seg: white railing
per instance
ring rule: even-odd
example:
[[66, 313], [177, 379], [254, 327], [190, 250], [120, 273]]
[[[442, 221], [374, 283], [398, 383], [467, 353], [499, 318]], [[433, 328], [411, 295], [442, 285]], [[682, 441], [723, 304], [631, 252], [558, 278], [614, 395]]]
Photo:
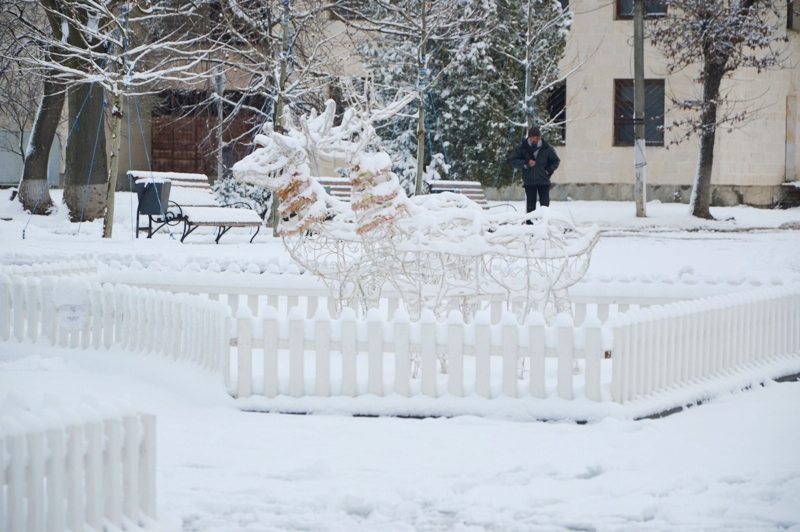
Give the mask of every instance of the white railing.
[[723, 376], [768, 362], [800, 354], [800, 285], [796, 284], [778, 288], [772, 287], [633, 311], [618, 316], [613, 327], [613, 353], [614, 365], [611, 390], [613, 400], [621, 403], [649, 396]]
[[0, 425], [0, 530], [11, 532], [39, 531], [58, 532], [108, 529], [108, 523], [119, 529], [144, 525], [157, 520], [156, 497], [156, 421], [153, 415], [122, 413], [115, 405], [85, 404], [76, 409], [50, 404], [33, 412], [18, 401], [10, 401], [18, 404], [5, 405]]
[[86, 279], [63, 277], [14, 277], [13, 282], [7, 275], [0, 273], [0, 340], [42, 341], [62, 347], [108, 349], [114, 346], [131, 351], [161, 353], [172, 358], [189, 360], [224, 375], [227, 383], [229, 369], [229, 311], [223, 304], [196, 296], [161, 292], [122, 285], [90, 283]]
[[[482, 313], [466, 324], [457, 311], [452, 312], [446, 323], [438, 322], [428, 310], [419, 321], [411, 322], [401, 309], [391, 321], [385, 321], [378, 310], [371, 310], [366, 318], [360, 320], [347, 308], [340, 318], [332, 319], [325, 308], [320, 308], [313, 319], [306, 319], [298, 307], [291, 310], [288, 317], [280, 317], [270, 306], [259, 319], [252, 319], [247, 309], [242, 309], [237, 319], [237, 391], [240, 398], [256, 393], [269, 397], [288, 395], [293, 397], [342, 395], [353, 397], [368, 394], [383, 396], [395, 393], [405, 396], [420, 395], [436, 397], [446, 393], [459, 397], [474, 393], [487, 398], [493, 397], [494, 384], [499, 384], [500, 394], [510, 397], [530, 396], [543, 399], [554, 384], [558, 397], [569, 400], [574, 398], [573, 371], [575, 359], [585, 359], [585, 396], [594, 401], [601, 401], [601, 363], [604, 353], [600, 322], [590, 318], [580, 327], [574, 327], [569, 315], [560, 315], [555, 326], [547, 327], [541, 315], [532, 315], [524, 325], [519, 325], [515, 316], [507, 311], [498, 325], [491, 325], [488, 314]], [[555, 383], [547, 383], [546, 358], [556, 359]], [[254, 369], [253, 349], [262, 351], [258, 363], [261, 378], [257, 391], [253, 385], [259, 374]], [[359, 359], [366, 362], [366, 374], [357, 370]], [[419, 379], [412, 378], [412, 373], [418, 373]]]

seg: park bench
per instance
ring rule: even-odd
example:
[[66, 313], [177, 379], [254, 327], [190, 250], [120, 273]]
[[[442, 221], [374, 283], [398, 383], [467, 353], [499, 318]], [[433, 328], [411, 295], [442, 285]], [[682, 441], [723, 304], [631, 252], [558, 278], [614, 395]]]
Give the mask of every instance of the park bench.
[[[480, 205], [484, 210], [489, 208], [483, 187], [479, 182], [471, 181], [437, 180], [428, 181], [430, 193], [433, 194], [444, 192], [450, 192], [463, 194]], [[341, 200], [349, 202], [352, 189], [352, 183], [350, 179], [341, 177], [318, 177], [318, 182], [325, 188], [329, 195]]]
[[[168, 200], [168, 206], [162, 207], [163, 211], [152, 214], [143, 214], [139, 208], [139, 214], [148, 216], [148, 226], [138, 227], [139, 231], [147, 230], [149, 239], [154, 233], [166, 225], [184, 224], [181, 239], [181, 243], [199, 227], [217, 227], [215, 242], [218, 243], [221, 237], [234, 227], [255, 227], [256, 231], [251, 238], [251, 243], [264, 223], [259, 215], [246, 204], [241, 202], [225, 205], [219, 203], [210, 187], [207, 176], [198, 174], [167, 172], [129, 171], [129, 176], [136, 184], [169, 180], [171, 184]], [[234, 208], [242, 205], [247, 208]]]
[[463, 194], [485, 209], [489, 208], [483, 187], [480, 182], [470, 181], [440, 180], [432, 180], [428, 182], [431, 194], [446, 192], [458, 193]]
[[319, 184], [323, 186], [328, 194], [342, 201], [349, 202], [351, 197], [352, 187], [352, 183], [349, 178], [341, 177], [319, 177], [318, 180]]

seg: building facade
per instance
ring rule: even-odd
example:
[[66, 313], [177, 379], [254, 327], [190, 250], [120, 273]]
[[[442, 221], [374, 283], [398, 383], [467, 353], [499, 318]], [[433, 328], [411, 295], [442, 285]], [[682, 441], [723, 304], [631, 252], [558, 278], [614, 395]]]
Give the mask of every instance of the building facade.
[[[576, 200], [632, 200], [634, 177], [632, 125], [633, 35], [632, 0], [575, 0], [572, 6], [574, 20], [563, 65], [565, 70], [583, 63], [566, 82], [566, 126], [565, 145], [557, 148], [563, 162], [556, 176], [565, 194]], [[758, 73], [753, 69], [743, 69], [724, 82], [722, 90], [739, 102], [737, 109], [747, 108], [755, 112], [754, 119], [729, 132], [717, 130], [712, 183], [714, 205], [746, 204], [768, 208], [781, 200], [787, 188], [784, 183], [800, 180], [800, 116], [797, 109], [800, 87], [800, 16], [792, 20], [790, 2], [778, 23], [787, 28], [786, 59], [785, 68]], [[702, 88], [691, 81], [698, 72], [687, 70], [668, 76], [666, 59], [645, 40], [646, 113], [647, 117], [646, 152], [647, 199], [668, 202], [688, 202], [697, 167], [698, 141], [696, 136], [677, 145], [670, 145], [674, 133], [659, 133], [655, 123], [659, 114], [663, 114], [663, 123], [671, 124], [680, 112], [670, 109], [673, 97], [681, 101], [698, 99]]]

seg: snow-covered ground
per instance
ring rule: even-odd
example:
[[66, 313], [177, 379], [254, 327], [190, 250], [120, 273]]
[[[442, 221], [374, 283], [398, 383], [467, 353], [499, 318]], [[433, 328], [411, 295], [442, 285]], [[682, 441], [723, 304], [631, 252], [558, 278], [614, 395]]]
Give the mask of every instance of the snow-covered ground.
[[[343, 416], [258, 414], [239, 411], [218, 378], [191, 365], [121, 352], [87, 352], [3, 342], [0, 346], [0, 404], [11, 390], [37, 403], [46, 392], [74, 404], [85, 394], [121, 399], [158, 416], [158, 502], [165, 523], [188, 531], [273, 530], [525, 530], [800, 530], [800, 383], [773, 384], [721, 397], [664, 419], [636, 421], [611, 418], [585, 425], [569, 423], [524, 423], [463, 416], [449, 419], [352, 418]], [[777, 228], [800, 222], [800, 210], [760, 210], [740, 207], [711, 209], [717, 218], [735, 218], [735, 222], [698, 222], [688, 216], [685, 205], [648, 204], [649, 219], [636, 220], [632, 203], [555, 202], [552, 207], [582, 223], [597, 223], [607, 230], [593, 254], [591, 275], [659, 273], [673, 275], [686, 266], [701, 275], [761, 275], [792, 276], [800, 274], [800, 231]], [[161, 234], [150, 240], [131, 238], [131, 195], [118, 194], [113, 240], [101, 240], [102, 222], [68, 224], [64, 208], [51, 218], [33, 217], [21, 237], [29, 218], [0, 190], [0, 224], [0, 261], [7, 263], [84, 259], [182, 266], [190, 262], [289, 263], [281, 242], [264, 230], [251, 245], [247, 231], [226, 235], [217, 246], [210, 235], [191, 235], [184, 245]]]

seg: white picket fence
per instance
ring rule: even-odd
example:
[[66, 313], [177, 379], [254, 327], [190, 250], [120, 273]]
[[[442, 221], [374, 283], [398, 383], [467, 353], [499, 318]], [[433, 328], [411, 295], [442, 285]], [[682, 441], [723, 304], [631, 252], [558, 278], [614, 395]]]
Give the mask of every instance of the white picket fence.
[[611, 390], [613, 400], [622, 403], [710, 380], [783, 358], [800, 356], [800, 284], [762, 288], [750, 291], [642, 309], [618, 315], [613, 330], [613, 368]]
[[0, 424], [0, 531], [16, 532], [108, 530], [109, 524], [119, 529], [142, 525], [157, 519], [156, 495], [156, 421], [153, 415], [110, 413], [86, 404], [75, 410], [51, 405], [33, 412], [23, 408], [5, 408]]
[[[585, 359], [585, 395], [593, 401], [601, 401], [601, 362], [604, 352], [599, 319], [587, 319], [581, 327], [574, 327], [570, 315], [559, 315], [555, 326], [549, 328], [540, 314], [531, 316], [522, 326], [511, 312], [507, 312], [498, 325], [491, 325], [488, 313], [482, 313], [469, 323], [464, 322], [459, 312], [453, 311], [446, 323], [438, 322], [430, 311], [425, 312], [421, 320], [411, 322], [405, 312], [399, 311], [388, 323], [377, 309], [371, 310], [366, 318], [359, 320], [353, 311], [346, 309], [339, 318], [331, 318], [326, 309], [318, 309], [314, 318], [308, 320], [298, 306], [293, 308], [287, 317], [279, 317], [274, 308], [269, 307], [261, 318], [255, 319], [241, 313], [237, 320], [237, 390], [239, 398], [253, 395], [253, 350], [258, 348], [263, 354], [261, 393], [269, 398], [279, 395], [279, 381], [282, 374], [288, 375], [288, 395], [293, 397], [342, 395], [351, 396], [370, 394], [383, 396], [395, 393], [406, 396], [412, 395], [412, 366], [418, 369], [421, 395], [432, 397], [440, 396], [439, 383], [451, 395], [462, 397], [467, 389], [490, 399], [493, 380], [501, 380], [503, 396], [518, 397], [520, 368], [527, 376], [527, 390], [532, 397], [546, 397], [546, 357], [557, 360], [557, 395], [570, 401], [574, 397], [573, 368], [575, 359]], [[357, 357], [365, 353], [367, 362], [367, 386], [363, 390], [358, 387]], [[465, 381], [465, 359], [470, 359], [474, 381]], [[279, 351], [289, 351], [285, 369], [279, 366]], [[493, 375], [492, 358], [502, 360], [498, 375]], [[310, 388], [305, 387], [307, 378], [314, 380]]]
[[229, 310], [225, 305], [196, 296], [161, 292], [122, 285], [90, 283], [86, 280], [63, 277], [14, 277], [13, 282], [7, 275], [0, 273], [0, 340], [41, 341], [64, 347], [106, 349], [113, 345], [131, 351], [162, 354], [177, 360], [188, 360], [220, 373], [229, 379]]
[[[227, 305], [206, 289], [203, 296], [165, 293], [123, 285], [91, 285], [84, 279], [16, 276], [13, 281], [0, 273], [0, 338], [36, 341], [41, 337], [63, 346], [107, 348], [115, 343], [128, 350], [161, 352], [175, 358], [191, 360], [222, 373], [229, 384], [231, 325], [235, 325], [237, 380], [232, 388], [240, 398], [253, 394], [293, 396], [422, 395], [436, 398], [440, 394], [545, 398], [550, 393], [571, 400], [582, 377], [585, 397], [597, 402], [609, 397], [621, 403], [693, 385], [761, 363], [799, 354], [798, 284], [779, 284], [695, 300], [650, 306], [642, 301], [636, 307], [607, 295], [601, 304], [579, 303], [575, 326], [570, 317], [560, 316], [555, 326], [548, 328], [536, 314], [521, 323], [498, 302], [490, 301], [488, 309], [466, 324], [456, 312], [445, 322], [437, 322], [430, 315], [412, 323], [403, 312], [399, 298], [389, 296], [379, 308], [360, 318], [352, 308], [333, 318], [328, 309], [332, 300], [315, 289], [247, 293], [247, 305], [240, 305], [238, 293], [226, 294]], [[55, 292], [60, 283], [83, 283], [76, 301], [66, 300]], [[57, 326], [69, 317], [82, 324], [79, 331]], [[574, 360], [585, 360], [582, 376], [573, 377]], [[235, 307], [238, 320], [230, 322], [230, 309]], [[69, 315], [70, 306], [85, 309]], [[250, 317], [253, 309], [260, 313], [257, 319]]]
[[[178, 284], [165, 284], [155, 281], [134, 285], [139, 287], [178, 294], [183, 293], [197, 295], [227, 304], [231, 310], [231, 314], [235, 316], [240, 308], [246, 306], [253, 315], [259, 315], [267, 306], [276, 309], [283, 316], [287, 316], [291, 309], [299, 307], [308, 319], [313, 319], [319, 307], [326, 308], [330, 316], [337, 317], [336, 303], [327, 288], [305, 288], [273, 286], [249, 286]], [[642, 307], [681, 300], [677, 297], [659, 298], [635, 296], [620, 297], [598, 296], [581, 296], [573, 298], [573, 312], [575, 324], [580, 326], [587, 315], [596, 316], [603, 323], [616, 313], [625, 312], [632, 307]], [[378, 308], [383, 318], [388, 321], [392, 319], [396, 310], [403, 306], [401, 294], [385, 289], [378, 303]], [[493, 298], [485, 297], [479, 304], [481, 309], [489, 312], [492, 325], [499, 323], [508, 305], [501, 295]], [[365, 319], [365, 313], [355, 301], [350, 307], [357, 317]], [[314, 286], [316, 279], [311, 278], [309, 284]]]
[[[706, 380], [758, 367], [759, 363], [800, 355], [800, 285], [788, 285], [620, 312], [603, 327], [599, 318], [591, 314], [576, 328], [568, 315], [558, 316], [555, 327], [546, 326], [540, 316], [533, 316], [521, 325], [513, 314], [506, 312], [498, 324], [492, 324], [486, 312], [467, 324], [456, 311], [446, 323], [436, 322], [432, 314], [414, 323], [402, 311], [387, 322], [380, 311], [372, 309], [366, 319], [358, 319], [351, 310], [334, 319], [321, 307], [310, 320], [298, 306], [283, 317], [271, 306], [256, 320], [241, 312], [237, 324], [237, 390], [239, 398], [252, 395], [301, 397], [305, 396], [414, 395], [436, 397], [446, 393], [459, 397], [472, 392], [491, 399], [492, 381], [501, 380], [501, 396], [546, 398], [548, 389], [554, 389], [559, 398], [574, 399], [574, 360], [584, 359], [584, 396], [593, 401], [602, 401], [602, 360], [611, 357], [610, 397], [620, 403], [702, 383]], [[546, 382], [546, 357], [556, 359], [555, 383]], [[357, 359], [366, 359], [366, 387], [358, 385]], [[418, 369], [421, 388], [414, 388], [410, 367]], [[259, 368], [254, 372], [254, 351], [260, 351]], [[465, 360], [474, 371], [465, 374]], [[254, 392], [254, 379], [263, 379]], [[526, 394], [519, 391], [522, 378]]]

